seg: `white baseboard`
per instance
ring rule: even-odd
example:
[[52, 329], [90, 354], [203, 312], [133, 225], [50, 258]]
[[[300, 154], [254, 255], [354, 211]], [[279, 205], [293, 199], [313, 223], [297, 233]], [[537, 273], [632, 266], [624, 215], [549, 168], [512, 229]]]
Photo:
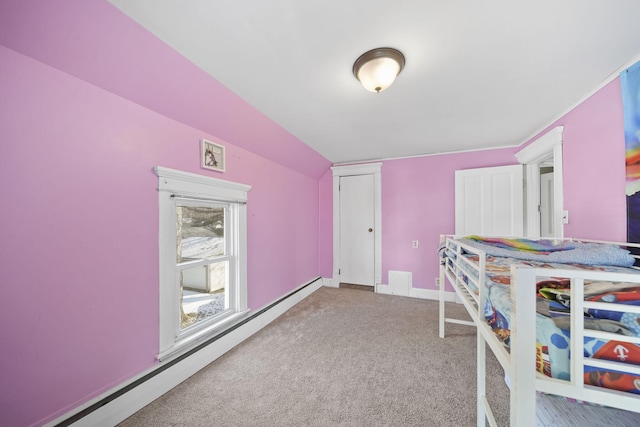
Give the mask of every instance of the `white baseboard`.
[[[422, 299], [439, 300], [439, 290], [417, 288], [411, 287], [407, 293], [405, 292], [400, 293], [392, 290], [390, 286], [386, 284], [377, 284], [374, 288], [374, 292], [382, 294], [405, 296]], [[450, 302], [455, 302], [462, 303], [456, 296], [455, 292], [451, 291], [445, 291], [445, 301]], [[339, 284], [334, 282], [332, 278], [322, 278], [323, 286], [338, 288]]]
[[[272, 307], [200, 350], [180, 361], [88, 414], [71, 425], [75, 426], [112, 426], [121, 422], [194, 374], [263, 328], [291, 308], [317, 290], [323, 285], [324, 280], [315, 280], [308, 284], [302, 285]], [[118, 386], [49, 423], [45, 426], [54, 426], [67, 420], [74, 416], [162, 367], [161, 363], [135, 377], [129, 381]]]
[[[393, 291], [389, 285], [383, 284], [378, 284], [375, 288], [375, 292], [383, 294], [405, 296], [422, 299], [439, 300], [439, 290], [435, 290], [411, 287], [408, 292], [397, 292]], [[455, 292], [445, 292], [445, 301], [450, 302], [456, 302], [456, 296]]]
[[[415, 288], [411, 288], [420, 294], [419, 298], [434, 300], [439, 300], [439, 290], [427, 289]], [[450, 302], [456, 302], [456, 293], [453, 291], [445, 291], [445, 301]]]

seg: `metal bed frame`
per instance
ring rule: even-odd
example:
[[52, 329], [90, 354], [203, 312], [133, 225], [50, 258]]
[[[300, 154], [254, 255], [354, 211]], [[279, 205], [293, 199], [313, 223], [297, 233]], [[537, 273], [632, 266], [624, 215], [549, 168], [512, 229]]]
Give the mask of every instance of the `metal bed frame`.
[[[598, 280], [616, 282], [640, 283], [640, 273], [616, 273], [588, 270], [537, 268], [511, 265], [512, 284], [510, 289], [512, 306], [510, 324], [511, 333], [509, 350], [500, 341], [484, 318], [483, 313], [486, 289], [485, 280], [486, 254], [482, 251], [458, 241], [452, 236], [441, 236], [441, 242], [445, 249], [456, 254], [455, 258], [443, 257], [440, 268], [439, 336], [445, 338], [445, 323], [455, 323], [475, 326], [477, 331], [477, 426], [484, 426], [487, 420], [492, 427], [497, 425], [486, 396], [486, 346], [492, 351], [503, 368], [510, 381], [510, 425], [519, 427], [536, 426], [536, 391], [574, 398], [607, 406], [636, 412], [640, 412], [640, 396], [615, 390], [585, 385], [583, 374], [585, 365], [613, 369], [623, 367], [625, 371], [640, 375], [640, 366], [584, 357], [583, 346], [585, 336], [640, 344], [640, 338], [593, 330], [584, 328], [584, 308], [604, 308], [608, 310], [640, 313], [640, 307], [620, 304], [584, 301], [583, 286], [585, 280]], [[571, 381], [546, 377], [535, 370], [536, 333], [518, 333], [519, 330], [535, 330], [536, 320], [536, 277], [550, 277], [571, 279], [571, 311], [570, 318], [572, 335], [571, 344]], [[473, 320], [469, 321], [445, 317], [445, 277]], [[462, 256], [463, 252], [478, 255], [478, 263]], [[465, 277], [475, 285], [478, 293], [473, 292], [465, 281]], [[640, 246], [624, 243], [615, 243], [622, 246]]]

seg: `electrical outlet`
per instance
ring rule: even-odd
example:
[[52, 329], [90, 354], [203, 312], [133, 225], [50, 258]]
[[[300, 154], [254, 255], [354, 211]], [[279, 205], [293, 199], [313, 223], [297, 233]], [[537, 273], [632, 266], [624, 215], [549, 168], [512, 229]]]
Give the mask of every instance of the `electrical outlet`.
[[412, 241], [412, 248], [418, 248], [419, 246], [419, 242], [417, 240], [413, 240], [415, 241]]
[[440, 285], [440, 281], [438, 277], [435, 278], [435, 283], [436, 287], [439, 287]]

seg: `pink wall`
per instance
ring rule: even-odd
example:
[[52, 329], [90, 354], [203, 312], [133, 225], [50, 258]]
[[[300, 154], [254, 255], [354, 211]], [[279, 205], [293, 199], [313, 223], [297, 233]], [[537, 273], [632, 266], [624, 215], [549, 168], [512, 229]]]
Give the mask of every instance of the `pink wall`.
[[[382, 282], [388, 284], [388, 270], [412, 271], [413, 287], [431, 289], [435, 287], [435, 279], [438, 275], [437, 249], [440, 234], [454, 233], [454, 170], [505, 165], [518, 163], [513, 155], [518, 149], [502, 149], [384, 161], [382, 167]], [[329, 170], [320, 181], [321, 208], [320, 217], [321, 228], [320, 235], [320, 270], [323, 277], [331, 278], [333, 273], [332, 244], [332, 174]], [[411, 245], [413, 240], [419, 240], [419, 248], [413, 249]]]
[[[412, 271], [413, 287], [435, 289], [435, 279], [438, 275], [437, 249], [440, 234], [454, 233], [454, 170], [505, 165], [517, 163], [513, 155], [516, 149], [501, 149], [455, 154], [385, 161], [382, 167], [382, 266], [383, 282], [388, 283], [388, 270]], [[419, 248], [413, 249], [411, 245], [413, 240], [419, 240]]]
[[51, 1], [29, 0], [3, 0], [0, 4], [0, 44], [146, 107], [161, 114], [218, 137], [306, 175], [318, 178], [324, 174], [330, 162], [229, 90], [122, 13], [106, 1], [62, 0]]
[[[0, 418], [6, 425], [31, 425], [50, 420], [153, 365], [157, 344], [157, 197], [152, 166], [161, 165], [253, 185], [249, 198], [249, 305], [257, 309], [319, 274], [330, 278], [332, 270], [331, 174], [328, 161], [139, 27], [106, 2], [21, 0], [1, 2], [0, 9], [0, 174], [2, 178], [0, 236], [0, 279], [3, 286], [0, 320], [5, 326], [0, 334], [5, 351], [0, 359]], [[436, 247], [439, 234], [453, 232], [453, 170], [515, 163], [512, 149], [387, 161], [383, 165], [383, 282], [390, 269], [413, 271], [414, 286], [431, 289], [437, 273]], [[572, 217], [565, 234], [586, 237], [624, 239], [624, 143], [619, 83], [617, 79], [557, 122], [565, 126], [565, 205]], [[221, 175], [199, 169], [199, 141], [204, 136], [227, 146], [228, 171]], [[420, 249], [411, 249], [411, 240], [420, 240]]]
[[[318, 228], [319, 196], [317, 180], [238, 147], [205, 132], [180, 123], [15, 52], [0, 46], [0, 174], [2, 207], [0, 225], [0, 281], [3, 285], [0, 315], [3, 354], [0, 358], [0, 417], [3, 425], [24, 426], [49, 420], [154, 365], [158, 342], [158, 224], [157, 179], [151, 168], [160, 165], [252, 185], [248, 207], [248, 291], [250, 308], [257, 309], [319, 275]], [[227, 148], [227, 172], [223, 175], [199, 169], [199, 139], [204, 137], [223, 143]]]
[[[436, 289], [434, 281], [438, 274], [436, 254], [439, 234], [454, 232], [454, 171], [460, 169], [517, 164], [514, 154], [522, 147], [517, 148], [385, 161], [382, 168], [382, 202], [383, 250], [382, 256], [383, 282], [388, 283], [388, 270], [410, 271], [413, 275], [413, 287]], [[565, 236], [621, 241], [626, 241], [626, 213], [623, 114], [619, 78], [611, 82], [549, 127], [563, 125], [564, 208], [570, 211], [570, 223], [565, 226]], [[412, 239], [421, 243], [418, 249], [411, 248]]]
[[[3, 424], [20, 426], [40, 423], [52, 419], [154, 365], [158, 331], [158, 267], [156, 178], [151, 169], [156, 164], [253, 185], [248, 204], [249, 307], [259, 308], [319, 275], [319, 180], [331, 163], [104, 1], [61, 0], [54, 2], [18, 0], [0, 3], [0, 175], [3, 179], [0, 230], [0, 279], [5, 283], [0, 318], [6, 326], [0, 334], [5, 352], [0, 359], [0, 418]], [[223, 175], [199, 169], [199, 139], [205, 137], [227, 146], [227, 172]]]
[[[382, 255], [383, 283], [388, 283], [388, 270], [411, 271], [413, 276], [413, 286], [419, 288], [436, 289], [434, 281], [438, 274], [436, 253], [439, 235], [454, 232], [454, 170], [461, 169], [517, 164], [514, 154], [526, 144], [521, 147], [436, 156], [383, 161], [382, 170], [382, 203], [383, 251]], [[617, 78], [548, 127], [564, 126], [563, 144], [564, 194], [564, 207], [570, 212], [570, 222], [565, 227], [565, 236], [621, 241], [626, 241], [626, 213], [623, 114], [619, 79]], [[324, 277], [332, 277], [330, 218], [322, 222], [324, 226], [321, 237], [321, 272]], [[331, 177], [329, 172], [320, 182], [322, 192], [330, 195]], [[421, 242], [418, 249], [410, 248], [413, 240]], [[324, 208], [321, 214], [330, 217], [331, 211]]]
[[550, 127], [564, 125], [563, 143], [564, 195], [564, 209], [568, 210], [570, 222], [564, 227], [565, 236], [618, 241], [626, 241], [625, 153], [622, 97], [620, 83], [621, 79], [617, 78], [561, 118]]

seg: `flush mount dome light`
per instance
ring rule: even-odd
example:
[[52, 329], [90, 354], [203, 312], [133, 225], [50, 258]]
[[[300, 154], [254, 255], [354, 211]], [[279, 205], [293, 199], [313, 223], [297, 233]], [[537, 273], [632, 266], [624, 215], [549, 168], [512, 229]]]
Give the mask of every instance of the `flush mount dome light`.
[[353, 66], [353, 74], [361, 83], [366, 89], [372, 92], [379, 92], [389, 87], [394, 81], [396, 77], [402, 70], [405, 64], [405, 56], [399, 51], [392, 48], [376, 48], [361, 55], [355, 62]]

